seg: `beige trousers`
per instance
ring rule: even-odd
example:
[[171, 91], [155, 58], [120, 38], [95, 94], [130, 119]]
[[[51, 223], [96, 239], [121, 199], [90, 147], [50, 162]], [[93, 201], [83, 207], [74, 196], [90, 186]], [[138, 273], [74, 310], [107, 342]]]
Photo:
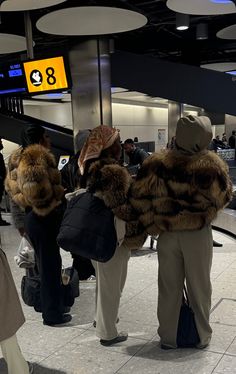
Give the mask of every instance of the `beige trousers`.
[[21, 352], [20, 348], [17, 341], [16, 335], [13, 335], [13, 336], [5, 340], [0, 342], [0, 344], [2, 352], [4, 358], [7, 363], [8, 369], [8, 374], [29, 374], [29, 367]]
[[124, 287], [127, 275], [128, 263], [130, 256], [130, 250], [122, 245], [117, 248], [113, 257], [108, 262], [104, 263], [92, 261], [96, 274], [96, 335], [101, 339], [110, 340], [116, 337], [118, 334], [116, 323], [118, 317], [118, 313], [121, 295]]
[[158, 311], [159, 327], [158, 332], [161, 339], [161, 343], [172, 347], [176, 347], [176, 340], [179, 314], [182, 300], [183, 286], [185, 278], [189, 297], [190, 305], [194, 312], [196, 324], [200, 338], [199, 348], [203, 347], [209, 343], [211, 338], [212, 330], [209, 324], [209, 318], [211, 303], [211, 291], [210, 273], [212, 261], [213, 245], [211, 226], [207, 226], [200, 230], [191, 231], [169, 232], [162, 233], [158, 239], [158, 258], [159, 262], [158, 281], [159, 292], [158, 299]]

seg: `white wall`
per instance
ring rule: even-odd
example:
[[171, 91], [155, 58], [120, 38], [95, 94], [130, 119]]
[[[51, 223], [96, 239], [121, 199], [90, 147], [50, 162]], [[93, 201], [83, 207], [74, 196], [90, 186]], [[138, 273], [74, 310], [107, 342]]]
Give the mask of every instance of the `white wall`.
[[121, 138], [122, 142], [128, 138], [132, 138], [133, 139], [136, 135], [140, 141], [155, 141], [156, 145], [156, 151], [162, 147], [157, 144], [158, 129], [166, 129], [166, 135], [165, 144], [167, 143], [168, 117], [168, 109], [166, 108], [145, 107], [143, 106], [122, 104], [116, 103], [112, 103], [112, 118], [113, 126], [120, 130]]
[[61, 103], [56, 103], [55, 104], [45, 105], [39, 104], [41, 105], [24, 105], [24, 113], [27, 115], [44, 120], [51, 123], [59, 125], [63, 127], [72, 128], [72, 120], [71, 103], [67, 103], [59, 104]]

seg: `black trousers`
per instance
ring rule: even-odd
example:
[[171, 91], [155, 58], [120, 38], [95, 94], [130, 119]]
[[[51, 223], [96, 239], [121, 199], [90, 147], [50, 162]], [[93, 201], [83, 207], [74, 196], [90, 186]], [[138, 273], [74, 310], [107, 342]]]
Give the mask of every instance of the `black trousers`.
[[61, 281], [61, 271], [62, 263], [59, 249], [56, 240], [62, 217], [62, 213], [60, 209], [56, 209], [46, 217], [38, 216], [32, 211], [27, 214], [25, 225], [26, 232], [30, 239], [35, 250], [37, 263], [41, 281], [41, 302], [42, 316], [45, 321], [56, 322], [62, 318], [63, 312]]

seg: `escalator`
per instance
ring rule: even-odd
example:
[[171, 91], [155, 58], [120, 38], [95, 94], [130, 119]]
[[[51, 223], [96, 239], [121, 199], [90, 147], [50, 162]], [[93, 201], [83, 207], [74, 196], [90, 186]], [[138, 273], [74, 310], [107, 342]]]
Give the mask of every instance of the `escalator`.
[[51, 141], [52, 151], [58, 160], [60, 155], [73, 155], [73, 131], [54, 124], [19, 113], [11, 111], [0, 111], [0, 137], [2, 138], [21, 145], [21, 132], [30, 124], [36, 124], [40, 125], [44, 127]]

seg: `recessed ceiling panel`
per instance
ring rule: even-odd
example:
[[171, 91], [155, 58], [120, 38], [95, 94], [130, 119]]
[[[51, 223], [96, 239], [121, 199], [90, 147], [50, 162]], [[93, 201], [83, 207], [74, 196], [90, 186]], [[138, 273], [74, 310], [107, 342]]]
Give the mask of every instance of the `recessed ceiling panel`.
[[191, 15], [210, 15], [227, 14], [234, 13], [236, 12], [236, 8], [233, 2], [219, 3], [215, 3], [211, 0], [168, 0], [167, 3], [167, 7], [172, 10], [176, 12], [183, 13]]
[[2, 4], [0, 8], [0, 11], [22, 11], [39, 9], [48, 7], [62, 3], [66, 1], [67, 0], [7, 0], [2, 3]]
[[14, 53], [16, 52], [23, 51], [27, 49], [26, 44], [26, 40], [24, 37], [12, 34], [6, 34], [0, 33], [0, 54]]
[[36, 25], [39, 30], [48, 34], [63, 35], [100, 35], [124, 32], [139, 28], [143, 26], [147, 23], [147, 18], [141, 14], [133, 11], [119, 8], [89, 6], [91, 7], [78, 7], [62, 9], [49, 13], [38, 20]]
[[218, 38], [225, 39], [236, 39], [236, 25], [232, 25], [230, 26], [229, 26], [217, 32], [217, 34], [216, 34]]
[[215, 63], [205, 64], [201, 65], [201, 68], [204, 68], [217, 71], [224, 72], [236, 69], [236, 62], [225, 62], [221, 63]]

